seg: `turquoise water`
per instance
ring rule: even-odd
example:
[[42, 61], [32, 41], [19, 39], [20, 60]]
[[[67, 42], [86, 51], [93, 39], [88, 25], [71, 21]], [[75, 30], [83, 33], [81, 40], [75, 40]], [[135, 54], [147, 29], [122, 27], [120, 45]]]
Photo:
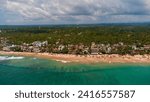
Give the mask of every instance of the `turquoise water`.
[[150, 65], [140, 65], [122, 64], [124, 65], [118, 64], [100, 64], [94, 65], [74, 64], [62, 64], [62, 63], [50, 60], [31, 58], [30, 57], [26, 58], [11, 57], [1, 56], [0, 59], [0, 85], [150, 85]]

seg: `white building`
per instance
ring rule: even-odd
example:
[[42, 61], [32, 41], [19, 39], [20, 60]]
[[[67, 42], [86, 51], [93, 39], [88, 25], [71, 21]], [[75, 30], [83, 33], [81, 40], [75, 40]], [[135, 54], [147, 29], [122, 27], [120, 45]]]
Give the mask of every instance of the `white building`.
[[3, 49], [1, 50], [6, 51], [8, 52], [11, 51], [10, 48], [10, 46], [6, 47], [1, 48]]
[[32, 43], [32, 45], [38, 47], [47, 46], [48, 45], [48, 41], [40, 42], [42, 41], [36, 41]]

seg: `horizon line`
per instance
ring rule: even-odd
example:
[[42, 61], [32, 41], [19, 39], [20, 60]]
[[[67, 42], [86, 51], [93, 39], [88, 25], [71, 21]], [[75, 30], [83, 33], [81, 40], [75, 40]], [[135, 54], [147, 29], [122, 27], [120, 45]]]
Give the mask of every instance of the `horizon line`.
[[58, 24], [0, 24], [0, 26], [53, 26], [66, 25], [97, 25], [110, 24], [150, 24], [150, 22], [106, 22], [102, 23], [78, 23], [80, 24], [74, 23], [68, 23], [60, 24], [62, 23]]

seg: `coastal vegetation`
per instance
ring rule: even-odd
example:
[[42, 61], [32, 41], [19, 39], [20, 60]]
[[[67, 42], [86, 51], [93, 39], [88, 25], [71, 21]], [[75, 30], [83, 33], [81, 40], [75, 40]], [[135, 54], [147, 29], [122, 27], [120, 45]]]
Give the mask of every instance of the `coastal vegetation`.
[[45, 26], [41, 26], [9, 27], [5, 27], [0, 29], [0, 49], [4, 51], [33, 52], [44, 52], [55, 53], [74, 54], [82, 54], [80, 55], [87, 54], [122, 54], [120, 55], [129, 54], [133, 55], [136, 54], [150, 54], [150, 26], [122, 25], [123, 26], [117, 25], [111, 25], [107, 26], [103, 25], [99, 26], [72, 26], [62, 27], [64, 26], [59, 27], [55, 26], [53, 27]]

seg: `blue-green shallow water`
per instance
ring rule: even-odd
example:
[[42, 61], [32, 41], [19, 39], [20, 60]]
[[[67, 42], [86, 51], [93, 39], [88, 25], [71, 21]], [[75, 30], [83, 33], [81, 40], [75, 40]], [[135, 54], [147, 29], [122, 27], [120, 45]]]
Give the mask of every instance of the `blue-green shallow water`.
[[132, 65], [106, 64], [93, 65], [73, 64], [62, 64], [58, 62], [48, 60], [40, 59], [29, 58], [25, 58], [23, 59], [2, 60], [0, 60], [0, 85], [150, 85], [150, 65]]

